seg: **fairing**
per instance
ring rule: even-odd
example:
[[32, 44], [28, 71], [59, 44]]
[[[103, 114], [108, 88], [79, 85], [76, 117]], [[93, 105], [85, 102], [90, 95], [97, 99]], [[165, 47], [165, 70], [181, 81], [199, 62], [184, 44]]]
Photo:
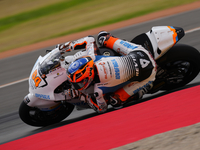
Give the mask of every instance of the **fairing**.
[[150, 31], [146, 33], [150, 40], [152, 44], [154, 51], [154, 58], [157, 59], [164, 55], [167, 51], [179, 41], [184, 35], [184, 30], [182, 28], [170, 26], [156, 26], [158, 27], [153, 27]]
[[65, 69], [61, 67], [59, 59], [60, 55], [61, 56], [59, 51], [58, 49], [54, 49], [54, 50], [43, 57], [40, 56], [34, 66], [29, 78], [29, 92], [36, 97], [40, 99], [49, 100], [54, 100], [52, 101], [60, 100], [64, 100], [65, 98], [66, 97], [62, 94], [55, 94], [54, 91], [56, 88], [66, 80], [67, 80], [67, 77]]

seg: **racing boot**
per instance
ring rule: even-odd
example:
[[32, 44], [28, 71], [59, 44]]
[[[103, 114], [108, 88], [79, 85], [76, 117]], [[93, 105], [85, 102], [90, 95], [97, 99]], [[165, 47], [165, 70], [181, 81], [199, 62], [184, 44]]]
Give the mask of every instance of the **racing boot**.
[[101, 31], [98, 33], [97, 40], [97, 41], [101, 48], [104, 44], [104, 40], [105, 41], [108, 35], [111, 35], [107, 32], [105, 31]]
[[105, 31], [100, 31], [102, 32], [99, 32], [97, 39], [98, 45], [99, 43], [100, 47], [105, 46], [111, 49], [113, 49], [113, 46], [116, 40], [120, 39], [113, 36], [109, 33]]

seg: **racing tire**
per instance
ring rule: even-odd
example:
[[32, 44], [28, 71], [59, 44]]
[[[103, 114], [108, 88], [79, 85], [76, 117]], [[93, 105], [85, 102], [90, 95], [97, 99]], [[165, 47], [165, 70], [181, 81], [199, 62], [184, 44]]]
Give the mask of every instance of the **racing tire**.
[[59, 122], [66, 118], [66, 117], [70, 115], [74, 108], [74, 105], [73, 105], [69, 103], [60, 103], [60, 105], [55, 109], [51, 111], [41, 111], [40, 109], [33, 107], [28, 106], [23, 100], [19, 108], [19, 115], [22, 121], [29, 125], [33, 126], [42, 127], [54, 124]]
[[163, 77], [164, 76], [166, 84], [165, 85], [161, 90], [170, 90], [174, 89], [179, 88], [187, 84], [193, 80], [199, 73], [200, 69], [200, 54], [198, 50], [193, 47], [183, 44], [177, 44], [169, 50], [166, 54], [156, 61], [160, 68], [161, 67], [164, 71], [165, 69]]

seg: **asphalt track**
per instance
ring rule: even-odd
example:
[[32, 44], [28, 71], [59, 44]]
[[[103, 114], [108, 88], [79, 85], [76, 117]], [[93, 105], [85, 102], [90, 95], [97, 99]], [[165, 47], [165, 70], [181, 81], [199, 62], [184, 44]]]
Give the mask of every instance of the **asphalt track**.
[[[78, 122], [85, 119], [92, 118], [98, 115], [91, 110], [75, 111], [64, 121], [60, 123], [50, 126], [43, 128], [38, 128], [29, 126], [25, 124], [19, 119], [17, 111], [20, 104], [23, 98], [28, 92], [28, 83], [26, 79], [28, 77], [32, 67], [38, 56], [45, 54], [45, 49], [40, 49], [32, 52], [0, 60], [0, 80], [0, 118], [0, 144], [1, 144], [34, 134], [52, 129], [66, 125], [69, 125], [75, 122]], [[200, 21], [199, 19], [200, 9], [195, 10], [160, 19], [154, 20], [147, 22], [139, 24], [116, 30], [110, 32], [116, 36], [124, 39], [131, 40], [135, 36], [141, 33], [146, 32], [153, 26], [166, 25], [178, 26], [183, 28], [187, 33], [185, 37], [179, 43], [184, 43], [192, 46], [200, 50], [200, 40], [199, 36], [200, 34], [200, 30], [189, 32], [191, 29], [195, 29], [200, 27]], [[145, 101], [158, 97], [169, 94], [168, 92], [164, 92], [153, 95], [148, 95], [145, 97]], [[189, 88], [195, 86], [200, 85], [200, 74], [196, 79], [184, 88]], [[14, 83], [6, 86], [6, 84], [14, 82]], [[111, 108], [109, 111], [113, 111]], [[46, 48], [51, 49], [52, 47]], [[20, 81], [16, 83], [15, 81]], [[176, 90], [181, 90], [180, 88]]]

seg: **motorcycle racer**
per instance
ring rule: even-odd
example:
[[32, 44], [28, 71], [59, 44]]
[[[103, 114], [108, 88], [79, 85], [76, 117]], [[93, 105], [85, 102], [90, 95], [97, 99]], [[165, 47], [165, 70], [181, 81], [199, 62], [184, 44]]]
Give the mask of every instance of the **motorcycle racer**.
[[68, 70], [67, 68], [68, 79], [72, 84], [75, 89], [88, 94], [86, 99], [89, 105], [96, 111], [100, 113], [107, 111], [107, 105], [108, 101], [104, 94], [110, 93], [109, 101], [112, 106], [116, 108], [120, 108], [133, 97], [141, 98], [143, 94], [147, 92], [152, 86], [152, 84], [155, 79], [156, 69], [156, 65], [155, 61], [150, 52], [141, 46], [115, 37], [109, 33], [105, 31], [101, 31], [98, 35], [97, 40], [100, 46], [106, 47], [112, 49], [118, 53], [119, 53], [123, 56], [101, 56], [97, 55], [97, 46], [94, 37], [90, 36], [83, 38], [73, 42], [69, 42], [59, 46], [60, 51], [69, 51], [78, 49], [85, 48], [85, 51], [79, 55], [79, 53], [73, 56], [73, 62], [70, 64]]

